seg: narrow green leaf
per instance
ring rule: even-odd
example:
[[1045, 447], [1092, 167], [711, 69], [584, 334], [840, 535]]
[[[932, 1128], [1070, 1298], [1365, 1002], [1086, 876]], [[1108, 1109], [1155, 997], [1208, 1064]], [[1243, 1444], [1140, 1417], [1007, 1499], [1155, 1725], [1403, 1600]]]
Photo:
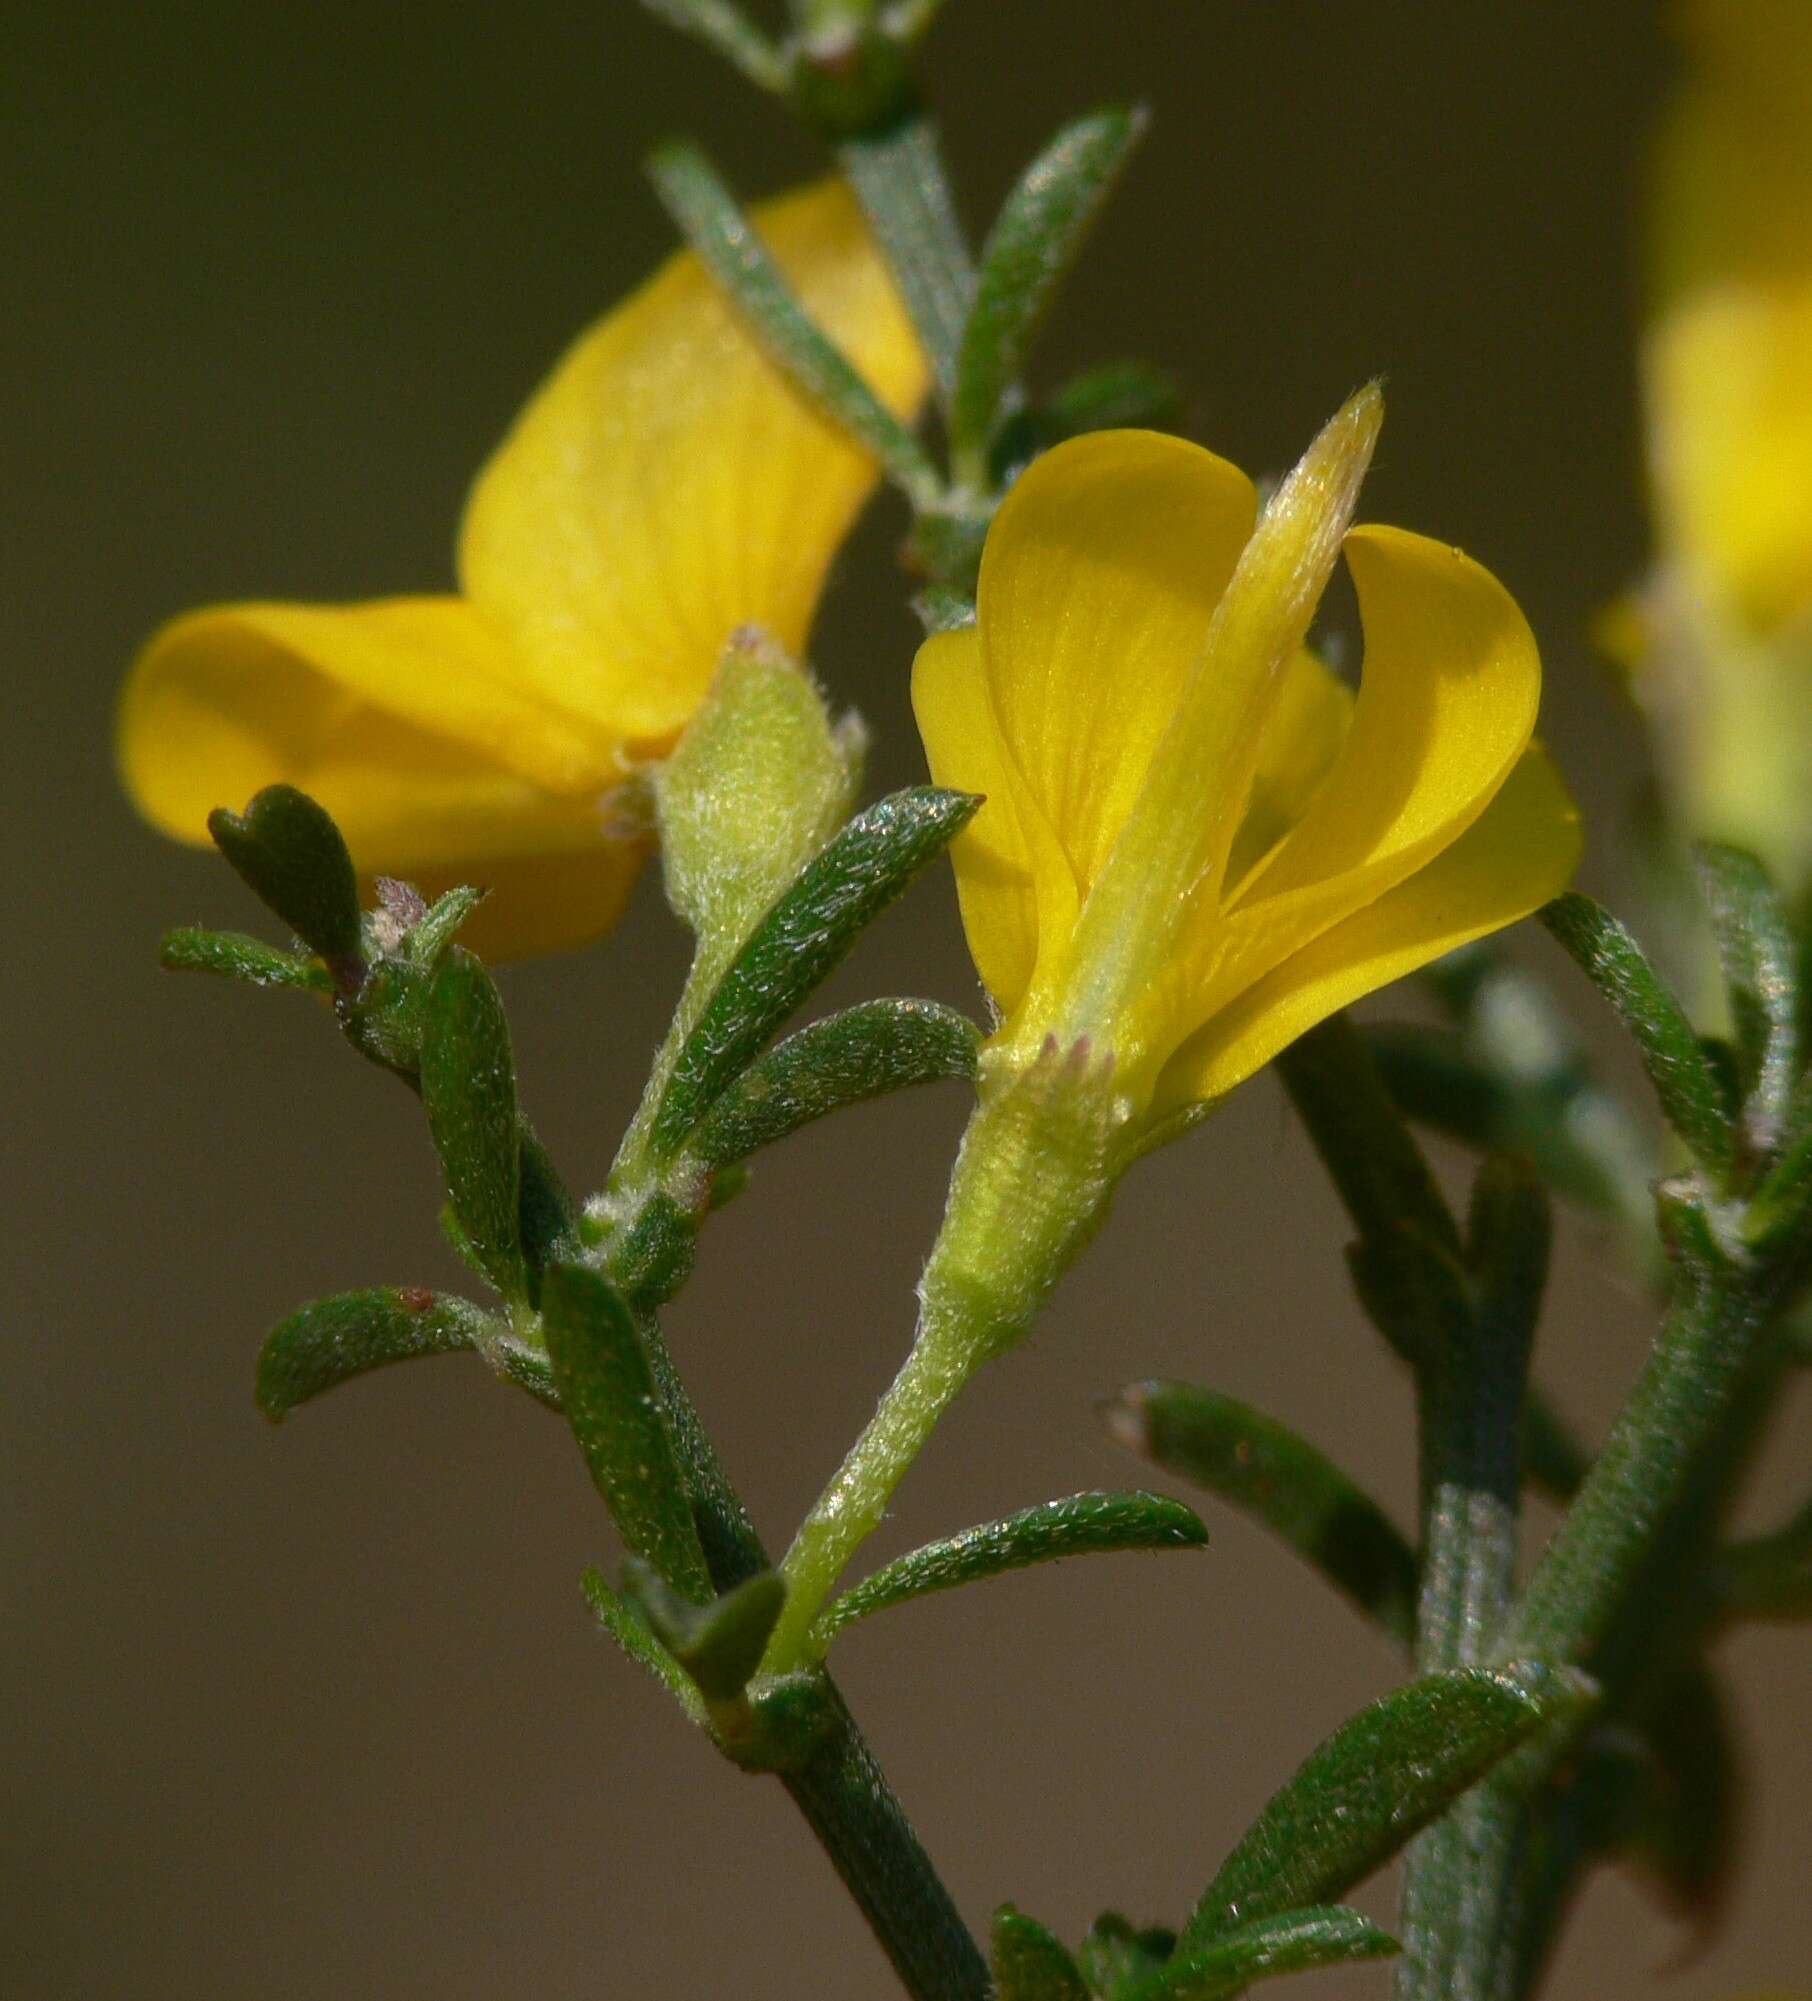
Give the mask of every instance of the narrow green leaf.
[[553, 1264], [543, 1273], [541, 1310], [553, 1375], [569, 1422], [597, 1488], [628, 1546], [684, 1597], [703, 1604], [713, 1596], [696, 1527], [642, 1336], [624, 1299], [600, 1274], [578, 1264]]
[[1070, 123], [1029, 167], [1005, 202], [983, 251], [974, 301], [962, 337], [951, 418], [951, 447], [955, 462], [985, 480], [988, 455], [999, 423], [1021, 379], [1034, 336], [1148, 121], [1143, 112], [1116, 107], [1097, 112]]
[[1721, 1089], [1689, 1020], [1625, 927], [1587, 896], [1568, 891], [1539, 912], [1543, 922], [1595, 985], [1628, 1029], [1669, 1123], [1705, 1168], [1722, 1177], [1731, 1164], [1732, 1146]]
[[1340, 1964], [1395, 1955], [1401, 1949], [1395, 1939], [1357, 1911], [1336, 1905], [1292, 1910], [1229, 1928], [1202, 1950], [1177, 1956], [1132, 1992], [1127, 2001], [1227, 2001], [1258, 1981]]
[[1728, 1621], [1795, 1621], [1812, 1619], [1812, 1503], [1808, 1503], [1781, 1529], [1732, 1544], [1721, 1553], [1715, 1569], [1720, 1615]]
[[708, 1168], [721, 1168], [781, 1139], [811, 1121], [843, 1107], [914, 1084], [948, 1078], [975, 1078], [980, 1036], [973, 1023], [958, 1012], [929, 1001], [881, 999], [864, 1003], [798, 1031], [748, 1068], [715, 1102], [693, 1136], [688, 1152]]
[[362, 963], [360, 914], [356, 875], [346, 845], [330, 815], [309, 796], [290, 785], [264, 787], [249, 803], [243, 815], [219, 807], [208, 816], [208, 831], [223, 855], [258, 898], [329, 965], [342, 985], [355, 980]]
[[661, 201], [689, 243], [774, 362], [807, 397], [868, 450], [918, 505], [935, 499], [942, 483], [922, 446], [805, 311], [765, 244], [703, 152], [690, 142], [673, 141], [655, 150], [646, 167]]
[[1459, 1231], [1427, 1162], [1401, 1118], [1356, 1027], [1343, 1012], [1327, 1019], [1288, 1047], [1276, 1058], [1279, 1074], [1361, 1237], [1408, 1231], [1432, 1246], [1458, 1253]]
[[726, 1088], [746, 1069], [793, 1012], [849, 951], [862, 931], [957, 834], [981, 802], [973, 795], [924, 786], [894, 793], [853, 818], [806, 867], [757, 928], [717, 986], [678, 1058], [650, 1138], [656, 1153], [670, 1157]]
[[1141, 360], [1127, 359], [1104, 364], [1073, 377], [1048, 400], [1035, 419], [1039, 432], [1053, 442], [1095, 430], [1117, 428], [1175, 429], [1183, 414], [1183, 395], [1175, 375]]
[[661, 1644], [689, 1675], [709, 1702], [729, 1702], [741, 1696], [755, 1673], [785, 1600], [785, 1582], [777, 1572], [764, 1569], [704, 1606], [694, 1604], [676, 1594], [650, 1566], [631, 1557], [625, 1569], [628, 1594]]
[[247, 934], [181, 926], [166, 933], [160, 945], [160, 962], [166, 970], [204, 972], [260, 987], [281, 987], [321, 993], [333, 991], [333, 977], [321, 962], [274, 948]]
[[1472, 1306], [1469, 1278], [1458, 1255], [1416, 1229], [1379, 1224], [1346, 1250], [1349, 1273], [1363, 1309], [1386, 1341], [1419, 1373], [1437, 1364], [1463, 1338], [1471, 1320]]
[[1757, 858], [1743, 850], [1712, 841], [1700, 841], [1694, 850], [1701, 884], [1709, 906], [1737, 1039], [1743, 1095], [1749, 1103], [1754, 1134], [1763, 1147], [1772, 1145], [1784, 1126], [1799, 1068], [1798, 1033], [1799, 997], [1795, 946], [1791, 930], [1766, 870]]
[[456, 946], [442, 959], [431, 979], [421, 1017], [420, 1087], [431, 1134], [441, 1164], [451, 1206], [466, 1239], [491, 1282], [508, 1298], [519, 1299], [527, 1292], [521, 1240], [521, 1162], [515, 1075], [507, 1021], [496, 987], [480, 961]]
[[1009, 1904], [1000, 1905], [993, 1917], [990, 1946], [990, 1964], [997, 2001], [1090, 2001], [1089, 1991], [1069, 1951], [1046, 1927]]
[[1033, 1507], [921, 1547], [883, 1566], [836, 1600], [820, 1617], [818, 1632], [826, 1640], [852, 1622], [908, 1600], [1035, 1564], [1088, 1553], [1204, 1547], [1208, 1532], [1191, 1509], [1164, 1496], [1135, 1492], [1085, 1492]]
[[518, 1236], [534, 1288], [541, 1271], [549, 1262], [574, 1258], [580, 1249], [578, 1210], [545, 1149], [524, 1120], [518, 1119], [518, 1133], [520, 1186], [518, 1212]]
[[673, 1695], [695, 1722], [705, 1725], [706, 1714], [699, 1690], [693, 1680], [651, 1632], [638, 1608], [615, 1592], [599, 1570], [591, 1566], [582, 1573], [581, 1588], [598, 1621], [627, 1657]]
[[1131, 1385], [1103, 1409], [1107, 1429], [1118, 1441], [1173, 1475], [1193, 1481], [1261, 1521], [1405, 1647], [1413, 1642], [1418, 1581], [1416, 1553], [1380, 1507], [1320, 1451], [1280, 1422], [1229, 1396], [1182, 1382], [1152, 1381]]
[[1598, 1141], [1606, 1107], [1602, 1095], [1591, 1088], [1584, 1073], [1575, 1069], [1562, 1076], [1515, 1082], [1497, 1073], [1473, 1052], [1458, 1030], [1387, 1021], [1365, 1026], [1363, 1033], [1394, 1100], [1407, 1118], [1481, 1152], [1510, 1148], [1527, 1153], [1556, 1192], [1600, 1214], [1622, 1216], [1624, 1186], [1600, 1151], [1582, 1142], [1582, 1127]]
[[1350, 1719], [1321, 1744], [1269, 1803], [1223, 1864], [1183, 1930], [1183, 1949], [1197, 1952], [1231, 1925], [1338, 1898], [1391, 1858], [1415, 1833], [1552, 1719], [1580, 1699], [1576, 1678], [1538, 1665], [1513, 1663], [1501, 1669], [1465, 1669], [1425, 1675], [1395, 1690]]
[[257, 1364], [256, 1401], [261, 1411], [274, 1422], [315, 1396], [369, 1370], [426, 1355], [488, 1347], [493, 1317], [468, 1301], [424, 1288], [388, 1287], [353, 1291], [313, 1301], [279, 1323], [266, 1338]]
[[[947, 409], [954, 390], [958, 352], [976, 284], [967, 242], [954, 207], [935, 122], [920, 110], [907, 115], [868, 121], [867, 128], [838, 147], [838, 162], [855, 192], [930, 360], [939, 400]], [[859, 97], [886, 90], [889, 80], [883, 74], [852, 102], [844, 92], [820, 93], [820, 111], [834, 109], [824, 98], [842, 96], [844, 120], [863, 109]], [[902, 64], [899, 83], [907, 82]]]
[[1177, 1945], [1176, 1933], [1164, 1927], [1136, 1928], [1121, 1914], [1112, 1911], [1101, 1914], [1082, 1942], [1076, 1958], [1089, 1989], [1103, 2001], [1124, 2001], [1170, 1959]]
[[780, 91], [786, 83], [786, 68], [772, 42], [729, 0], [643, 0], [651, 13], [716, 50], [758, 87], [772, 91]]

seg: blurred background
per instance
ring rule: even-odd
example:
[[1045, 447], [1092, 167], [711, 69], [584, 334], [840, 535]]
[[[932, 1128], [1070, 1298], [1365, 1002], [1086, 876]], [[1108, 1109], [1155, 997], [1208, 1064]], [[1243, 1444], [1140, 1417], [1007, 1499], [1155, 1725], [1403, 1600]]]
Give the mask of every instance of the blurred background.
[[[182, 0], [150, 8], [14, 0], [0, 102], [0, 230], [11, 280], [0, 340], [8, 508], [0, 630], [7, 682], [7, 1262], [0, 1986], [19, 1997], [737, 1996], [886, 1996], [888, 1972], [778, 1787], [740, 1780], [590, 1625], [577, 1573], [615, 1550], [575, 1454], [551, 1418], [461, 1357], [367, 1379], [272, 1431], [251, 1407], [259, 1336], [302, 1298], [353, 1284], [454, 1279], [434, 1226], [437, 1178], [414, 1104], [350, 1056], [307, 1004], [158, 974], [155, 941], [166, 923], [258, 921], [225, 868], [143, 832], [112, 783], [109, 711], [132, 647], [167, 612], [218, 596], [342, 597], [443, 586], [464, 485], [556, 352], [669, 247], [637, 160], [658, 136], [696, 130], [750, 194], [816, 171], [809, 147], [708, 57], [622, 0], [517, 0], [507, 9], [335, 0], [282, 9]], [[1592, 815], [1590, 887], [1627, 895], [1615, 855], [1640, 749], [1582, 634], [1643, 555], [1632, 371], [1635, 165], [1670, 62], [1656, 9], [1629, 0], [952, 0], [927, 62], [972, 228], [1061, 119], [1108, 97], [1149, 100], [1156, 127], [1069, 294], [1044, 356], [1049, 373], [1136, 348], [1187, 379], [1197, 434], [1258, 473], [1282, 469], [1347, 390], [1383, 371], [1392, 411], [1366, 511], [1460, 542], [1511, 584], [1545, 642], [1548, 736]], [[970, 1918], [1009, 1897], [1073, 1938], [1104, 1905], [1175, 1921], [1252, 1812], [1324, 1731], [1396, 1676], [1385, 1645], [1288, 1558], [1218, 1508], [1204, 1557], [1096, 1559], [924, 1603], [857, 1631], [837, 1657], [850, 1698]], [[1134, 1376], [1193, 1375], [1278, 1412], [1344, 1456], [1407, 1518], [1413, 1500], [1407, 1390], [1345, 1291], [1340, 1220], [1270, 1078], [1257, 1078], [1200, 1136], [1144, 1165], [1033, 1344], [984, 1376], [906, 1483], [878, 1554], [1046, 1496], [1139, 1478], [1099, 1431], [1093, 1405]], [[764, 1158], [752, 1191], [713, 1226], [670, 1336], [765, 1532], [781, 1544], [899, 1360], [963, 1102], [949, 1089], [854, 1112]], [[1812, 1964], [1804, 1869], [1812, 1818], [1803, 1635], [1757, 1632], [1729, 1651], [1755, 1784], [1739, 1893], [1718, 1938], [1685, 1938], [1621, 1879], [1595, 1885], [1556, 1974], [1556, 1994], [1720, 1996]], [[528, 1107], [578, 1185], [601, 1176], [682, 973], [683, 939], [649, 875], [621, 932], [587, 956], [505, 969]], [[874, 724], [876, 788], [920, 775], [905, 689], [914, 632], [891, 561], [902, 520], [883, 501], [840, 567], [814, 646], [823, 676]], [[1641, 1358], [1651, 1313], [1568, 1226], [1539, 1368], [1583, 1426], [1600, 1426]], [[900, 990], [976, 998], [943, 873], [875, 931], [827, 998]], [[1375, 1968], [1303, 1992], [1382, 1995]], [[1527, 946], [1589, 1020], [1557, 953]]]

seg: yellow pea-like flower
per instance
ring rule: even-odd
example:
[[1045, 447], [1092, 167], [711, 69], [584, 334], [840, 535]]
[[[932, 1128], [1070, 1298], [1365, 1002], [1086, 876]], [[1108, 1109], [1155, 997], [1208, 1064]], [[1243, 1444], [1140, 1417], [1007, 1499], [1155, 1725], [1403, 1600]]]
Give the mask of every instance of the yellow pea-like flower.
[[[984, 548], [975, 626], [931, 638], [917, 658], [913, 700], [935, 778], [988, 796], [953, 851], [964, 923], [977, 967], [1002, 1017], [993, 1062], [1024, 1071], [1050, 1046], [1111, 1057], [1113, 1089], [1137, 1132], [1225, 1094], [1318, 1020], [1453, 947], [1521, 918], [1564, 887], [1580, 855], [1578, 814], [1545, 753], [1532, 740], [1540, 689], [1539, 653], [1525, 620], [1503, 586], [1456, 549], [1395, 528], [1347, 526], [1382, 411], [1376, 391], [1365, 391], [1332, 422], [1262, 514], [1246, 475], [1199, 446], [1154, 433], [1109, 432], [1073, 440], [1036, 462], [1007, 497]], [[1367, 649], [1355, 697], [1303, 645], [1322, 590], [1343, 546], [1359, 598]]]
[[1812, 11], [1799, 0], [1690, 0], [1678, 10], [1693, 68], [1662, 129], [1650, 192], [1649, 309], [1641, 353], [1656, 545], [1653, 577], [1601, 629], [1654, 728], [1662, 778], [1681, 830], [1752, 845], [1795, 887], [1812, 875], [1812, 723], [1812, 311]]
[[[361, 871], [405, 876], [430, 888], [468, 880], [493, 891], [472, 930], [491, 952], [555, 949], [593, 936], [616, 918], [646, 845], [612, 803], [627, 773], [667, 752], [705, 694], [726, 639], [743, 624], [760, 625], [790, 652], [802, 652], [828, 566], [877, 475], [872, 458], [804, 400], [756, 344], [695, 255], [684, 251], [579, 338], [525, 408], [471, 489], [457, 545], [458, 593], [327, 606], [255, 601], [194, 610], [160, 629], [138, 657], [122, 694], [117, 751], [126, 788], [150, 821], [181, 840], [203, 842], [207, 812], [281, 780], [307, 789], [338, 819]], [[828, 180], [756, 208], [753, 220], [808, 311], [896, 413], [912, 413], [925, 393], [926, 362], [848, 189]]]

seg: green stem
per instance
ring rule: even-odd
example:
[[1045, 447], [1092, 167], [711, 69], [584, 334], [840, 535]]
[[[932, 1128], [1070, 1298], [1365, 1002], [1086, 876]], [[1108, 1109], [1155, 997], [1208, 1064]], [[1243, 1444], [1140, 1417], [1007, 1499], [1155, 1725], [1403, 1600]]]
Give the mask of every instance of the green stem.
[[786, 1672], [820, 1659], [823, 1643], [814, 1630], [819, 1611], [854, 1552], [880, 1523], [890, 1498], [942, 1415], [977, 1368], [1021, 1339], [1052, 1287], [1100, 1223], [1111, 1186], [1110, 1156], [1119, 1118], [1107, 1069], [1090, 1063], [1086, 1044], [1065, 1056], [1053, 1044], [1021, 1068], [1007, 1051], [985, 1058], [979, 1100], [959, 1149], [942, 1226], [921, 1280], [919, 1320], [911, 1352], [869, 1423], [799, 1529], [783, 1563], [789, 1595], [762, 1664], [768, 1673]]
[[788, 1586], [786, 1605], [771, 1639], [765, 1664], [770, 1672], [785, 1672], [818, 1657], [819, 1643], [813, 1631], [820, 1610], [857, 1548], [880, 1525], [893, 1491], [982, 1357], [961, 1323], [922, 1315], [912, 1350], [870, 1421], [801, 1526], [783, 1564]]
[[[1679, 1515], [1755, 1375], [1782, 1288], [1774, 1275], [1726, 1262], [1714, 1244], [1701, 1240], [1682, 1263], [1677, 1287], [1651, 1354], [1590, 1474], [1540, 1561], [1510, 1621], [1501, 1652], [1563, 1664], [1587, 1664], [1606, 1640], [1649, 1568], [1657, 1539]], [[1694, 1212], [1683, 1221], [1704, 1236], [1703, 1219]]]
[[839, 160], [866, 213], [926, 349], [943, 407], [948, 411], [955, 395], [959, 351], [975, 288], [975, 270], [956, 213], [934, 123], [927, 115], [916, 111], [878, 133], [853, 138], [840, 147]]
[[[779, 1774], [914, 2001], [984, 2001], [989, 1979], [981, 1953], [840, 1694], [825, 1675], [826, 1725], [804, 1762]], [[651, 1359], [687, 1479], [712, 1581], [721, 1593], [769, 1566], [765, 1551], [651, 1316], [643, 1321]]]

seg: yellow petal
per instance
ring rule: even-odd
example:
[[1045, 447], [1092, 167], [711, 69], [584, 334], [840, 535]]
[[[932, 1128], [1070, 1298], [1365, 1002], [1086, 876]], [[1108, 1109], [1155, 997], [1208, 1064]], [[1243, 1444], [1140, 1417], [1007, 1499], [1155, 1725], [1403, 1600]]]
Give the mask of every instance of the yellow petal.
[[1317, 789], [1338, 758], [1351, 724], [1354, 702], [1352, 691], [1307, 650], [1302, 650], [1287, 668], [1261, 743], [1245, 812], [1228, 858], [1226, 877], [1235, 894], [1246, 876], [1303, 817]]
[[1327, 928], [1376, 899], [1454, 841], [1483, 811], [1529, 741], [1539, 704], [1540, 666], [1535, 641], [1517, 605], [1489, 573], [1452, 548], [1400, 529], [1369, 527], [1352, 531], [1347, 547], [1367, 640], [1361, 682], [1345, 746], [1302, 819], [1250, 881], [1231, 912], [1199, 915], [1192, 983], [1210, 1008], [1221, 1004]]
[[1531, 744], [1485, 811], [1463, 835], [1424, 868], [1296, 953], [1217, 1015], [1178, 1052], [1160, 1078], [1153, 1116], [1218, 1097], [1252, 1074], [1295, 1038], [1339, 1009], [1467, 942], [1525, 917], [1564, 888], [1578, 863], [1581, 839], [1577, 810], [1542, 747]]
[[621, 774], [612, 739], [558, 706], [525, 699], [513, 690], [509, 660], [497, 637], [456, 597], [386, 599], [345, 606], [252, 603], [206, 608], [169, 621], [141, 650], [121, 694], [118, 751], [126, 787], [147, 817], [178, 838], [204, 840], [206, 814], [215, 804], [239, 804], [262, 784], [297, 776], [328, 738], [342, 744], [352, 716], [386, 716], [399, 727], [472, 748], [484, 765], [510, 771], [552, 793], [594, 793]]
[[963, 927], [980, 977], [1002, 1014], [1010, 1013], [1030, 984], [1038, 943], [1038, 919], [1029, 854], [1007, 780], [1004, 753], [987, 688], [980, 636], [974, 627], [931, 636], [919, 650], [912, 672], [912, 703], [935, 784], [984, 795], [986, 801], [952, 846]]
[[1715, 612], [1732, 613], [1753, 630], [1776, 630], [1812, 609], [1812, 275], [1797, 285], [1731, 285], [1699, 292], [1674, 304], [1651, 329], [1645, 347], [1645, 381], [1651, 416], [1651, 462], [1664, 543], [1684, 561], [1691, 584]]
[[1253, 526], [1257, 498], [1243, 472], [1197, 446], [1156, 433], [1126, 431], [1092, 434], [1061, 445], [1034, 463], [1009, 494], [988, 536], [980, 576], [977, 610], [995, 715], [1028, 799], [1056, 834], [1077, 891], [1091, 887], [1132, 805], [1202, 647], [1215, 609]]
[[477, 884], [490, 893], [459, 933], [460, 941], [488, 960], [568, 950], [588, 943], [615, 925], [645, 857], [648, 844], [637, 838], [612, 838], [575, 851], [522, 855], [477, 854], [422, 872], [413, 879], [429, 898], [458, 884]]
[[[606, 795], [617, 774], [608, 744], [589, 739], [559, 714], [520, 702], [497, 669], [495, 642], [465, 605], [450, 598], [329, 607], [248, 604], [194, 612], [169, 624], [146, 645], [122, 693], [118, 748], [123, 781], [142, 813], [177, 838], [205, 843], [207, 814], [216, 806], [240, 807], [261, 787], [282, 780], [305, 788], [333, 813], [362, 872], [396, 874], [435, 888], [457, 880], [498, 886], [483, 924], [493, 936], [552, 946], [603, 928], [632, 878], [640, 846], [612, 825]], [[552, 887], [531, 890], [523, 864], [550, 862], [578, 903], [556, 926], [544, 912]], [[525, 768], [541, 772], [563, 791], [524, 775]]]
[[[765, 357], [696, 257], [684, 252], [577, 341], [523, 413], [474, 486], [462, 529], [459, 562], [465, 592], [512, 642], [525, 685], [583, 711], [638, 747], [663, 749], [702, 698], [728, 634], [743, 622], [764, 626], [789, 652], [801, 653], [827, 568], [876, 475], [872, 459], [808, 406]], [[828, 180], [757, 208], [753, 218], [807, 308], [894, 410], [909, 415], [925, 390], [925, 363], [904, 311], [845, 186]]]

